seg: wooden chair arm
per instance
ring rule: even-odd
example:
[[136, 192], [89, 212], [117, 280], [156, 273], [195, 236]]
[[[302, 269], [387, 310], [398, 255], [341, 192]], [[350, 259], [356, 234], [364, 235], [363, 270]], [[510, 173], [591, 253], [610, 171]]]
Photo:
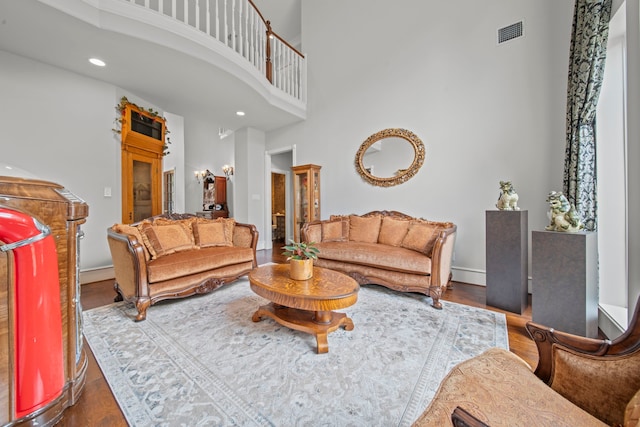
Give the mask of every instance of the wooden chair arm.
[[253, 264], [254, 268], [258, 266], [257, 261], [256, 251], [259, 238], [259, 233], [256, 226], [252, 224], [236, 223], [236, 227], [240, 227], [247, 228], [251, 237], [251, 241], [249, 242], [249, 246], [252, 250], [253, 254]]
[[535, 374], [549, 385], [553, 365], [552, 354], [552, 346], [560, 346], [571, 350], [577, 353], [592, 356], [616, 356], [634, 353], [640, 350], [640, 296], [639, 298], [631, 322], [625, 333], [614, 340], [595, 339], [578, 336], [563, 332], [532, 322], [527, 322], [526, 328], [538, 347], [539, 361]]
[[609, 340], [605, 340], [588, 338], [566, 333], [532, 322], [527, 322], [526, 327], [528, 332], [537, 345], [539, 360], [535, 371], [535, 375], [548, 384], [550, 383], [553, 363], [553, 355], [552, 350], [554, 345], [570, 349], [580, 354], [598, 356], [605, 354], [612, 344]]
[[144, 252], [143, 243], [138, 241], [134, 236], [119, 233], [109, 228], [107, 231], [107, 238], [112, 258], [116, 282], [119, 288], [126, 295], [121, 295], [126, 298], [134, 296], [148, 297], [148, 286], [147, 279], [146, 260]]
[[489, 427], [489, 426], [476, 418], [468, 412], [459, 406], [457, 406], [454, 410], [451, 416], [451, 420], [454, 427]]
[[451, 265], [456, 235], [457, 227], [454, 225], [453, 227], [446, 229], [440, 231], [438, 236], [435, 241], [431, 256], [431, 286], [437, 286], [443, 288], [448, 287], [451, 277]]

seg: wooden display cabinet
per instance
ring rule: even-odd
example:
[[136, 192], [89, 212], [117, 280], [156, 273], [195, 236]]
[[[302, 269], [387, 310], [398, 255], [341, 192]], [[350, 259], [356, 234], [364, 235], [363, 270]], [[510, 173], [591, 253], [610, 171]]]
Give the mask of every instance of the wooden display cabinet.
[[292, 169], [294, 176], [294, 239], [297, 243], [301, 237], [300, 230], [304, 223], [313, 221], [320, 220], [321, 205], [320, 200], [320, 172], [321, 166], [310, 164], [305, 165], [295, 166]]
[[228, 211], [226, 193], [227, 179], [223, 176], [216, 176], [207, 170], [207, 172], [203, 180], [203, 211], [195, 213], [199, 216], [214, 219], [223, 217], [224, 218], [228, 217]]
[[10, 177], [0, 177], [0, 206], [24, 212], [49, 227], [54, 237], [58, 260], [63, 347], [64, 379], [65, 383], [62, 393], [45, 406], [18, 420], [13, 419], [12, 409], [14, 405], [13, 383], [15, 323], [12, 317], [14, 310], [13, 295], [16, 284], [10, 261], [12, 255], [3, 252], [0, 256], [0, 379], [0, 425], [51, 425], [62, 416], [64, 409], [76, 403], [84, 387], [88, 360], [83, 344], [82, 317], [82, 308], [80, 303], [79, 252], [79, 240], [83, 234], [79, 226], [85, 222], [88, 215], [88, 204], [58, 184], [44, 181]]
[[126, 103], [122, 111], [122, 124], [121, 135], [122, 147], [121, 151], [122, 167], [122, 223], [132, 223], [162, 213], [162, 159], [164, 154], [166, 129], [165, 120], [161, 117], [150, 113], [139, 108], [134, 104]]

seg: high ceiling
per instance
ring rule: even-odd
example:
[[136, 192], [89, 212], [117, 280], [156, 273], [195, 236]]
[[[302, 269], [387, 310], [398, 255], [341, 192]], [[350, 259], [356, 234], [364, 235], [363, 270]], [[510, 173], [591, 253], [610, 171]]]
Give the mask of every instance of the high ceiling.
[[[300, 117], [273, 106], [262, 95], [232, 74], [192, 55], [148, 41], [99, 28], [48, 6], [37, 0], [2, 0], [0, 4], [0, 49], [12, 53], [118, 86], [174, 114], [211, 121], [224, 128], [235, 129], [247, 126], [267, 131], [299, 121]], [[300, 0], [256, 0], [255, 4], [279, 35], [296, 43], [300, 33]], [[88, 58], [96, 56], [107, 61], [107, 67], [99, 68], [89, 64]], [[244, 117], [235, 116], [238, 109], [247, 112]]]

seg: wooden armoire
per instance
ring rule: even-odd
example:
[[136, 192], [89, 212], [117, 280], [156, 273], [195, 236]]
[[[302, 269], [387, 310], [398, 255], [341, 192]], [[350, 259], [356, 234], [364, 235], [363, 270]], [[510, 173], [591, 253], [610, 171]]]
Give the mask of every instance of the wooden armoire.
[[122, 222], [126, 224], [135, 222], [162, 213], [162, 160], [164, 155], [166, 128], [165, 120], [161, 117], [151, 113], [131, 103], [124, 103], [122, 110], [121, 125], [122, 199]]
[[79, 257], [79, 240], [82, 236], [81, 225], [85, 222], [88, 215], [88, 205], [81, 199], [60, 185], [46, 181], [0, 176], [0, 207], [22, 212], [36, 219], [49, 228], [54, 239], [57, 253], [63, 345], [64, 383], [62, 394], [29, 415], [14, 420], [15, 400], [13, 366], [14, 368], [15, 308], [14, 293], [17, 285], [13, 269], [11, 251], [0, 253], [0, 380], [0, 425], [50, 425], [62, 416], [64, 409], [76, 403], [83, 389], [88, 361], [83, 344], [82, 319], [82, 308], [80, 302]]

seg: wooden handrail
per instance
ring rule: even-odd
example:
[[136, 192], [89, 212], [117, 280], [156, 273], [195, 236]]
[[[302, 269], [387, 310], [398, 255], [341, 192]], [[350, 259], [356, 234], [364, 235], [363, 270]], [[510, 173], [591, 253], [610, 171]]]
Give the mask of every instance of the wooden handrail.
[[276, 33], [272, 31], [271, 30], [271, 33], [275, 38], [279, 39], [279, 40], [293, 51], [302, 58], [305, 58], [304, 55], [295, 48], [292, 46], [285, 40]]

